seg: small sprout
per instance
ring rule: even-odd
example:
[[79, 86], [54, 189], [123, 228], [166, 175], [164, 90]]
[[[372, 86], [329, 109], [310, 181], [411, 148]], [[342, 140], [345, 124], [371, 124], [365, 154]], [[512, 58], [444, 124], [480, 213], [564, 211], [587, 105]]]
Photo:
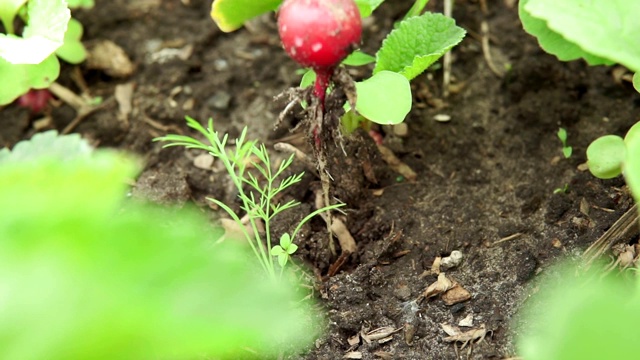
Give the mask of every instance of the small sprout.
[[566, 193], [568, 192], [568, 187], [569, 187], [568, 183], [564, 183], [566, 184], [561, 188], [558, 188], [554, 189], [553, 194]]
[[560, 140], [562, 144], [562, 150], [564, 157], [568, 159], [572, 154], [572, 147], [567, 145], [567, 133], [566, 129], [562, 128], [559, 128], [557, 135]]
[[290, 257], [297, 251], [298, 247], [296, 244], [293, 244], [290, 236], [288, 233], [284, 233], [280, 239], [280, 244], [274, 246], [271, 250], [271, 255], [278, 257], [278, 262], [282, 268], [284, 268]]

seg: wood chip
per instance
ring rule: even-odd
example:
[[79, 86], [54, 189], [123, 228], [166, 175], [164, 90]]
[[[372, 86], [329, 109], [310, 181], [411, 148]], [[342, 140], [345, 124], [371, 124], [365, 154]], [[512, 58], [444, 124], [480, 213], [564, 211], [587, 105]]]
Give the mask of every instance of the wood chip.
[[133, 81], [128, 83], [116, 85], [114, 92], [114, 97], [118, 105], [119, 111], [119, 116], [123, 121], [128, 121], [129, 115], [132, 111], [132, 98], [134, 89], [134, 85]]
[[331, 230], [333, 234], [337, 237], [343, 254], [351, 254], [357, 252], [357, 246], [355, 241], [353, 237], [344, 223], [339, 217], [333, 217], [331, 225]]
[[400, 174], [409, 181], [415, 181], [417, 178], [417, 173], [406, 164], [399, 159], [390, 149], [383, 145], [379, 144], [378, 149], [384, 161], [395, 171]]

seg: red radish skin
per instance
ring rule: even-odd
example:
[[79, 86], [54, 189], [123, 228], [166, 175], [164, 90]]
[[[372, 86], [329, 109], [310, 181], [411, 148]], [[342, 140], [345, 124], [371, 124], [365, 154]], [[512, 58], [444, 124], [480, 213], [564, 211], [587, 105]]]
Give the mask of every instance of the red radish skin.
[[48, 89], [44, 89], [40, 90], [31, 89], [25, 94], [18, 98], [17, 102], [19, 106], [24, 107], [30, 109], [32, 114], [37, 114], [42, 112], [50, 99], [53, 99], [53, 97]]
[[279, 34], [285, 50], [289, 56], [303, 66], [312, 68], [317, 75], [313, 93], [319, 100], [321, 107], [324, 107], [324, 97], [335, 69], [340, 63], [360, 42], [362, 29], [361, 18], [358, 8], [353, 0], [285, 0], [280, 8], [278, 16], [278, 24]]

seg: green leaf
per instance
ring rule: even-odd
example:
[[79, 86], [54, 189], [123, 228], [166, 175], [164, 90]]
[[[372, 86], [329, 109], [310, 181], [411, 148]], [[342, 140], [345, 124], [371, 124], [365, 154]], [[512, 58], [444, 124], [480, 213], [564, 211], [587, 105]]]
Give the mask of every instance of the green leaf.
[[82, 139], [79, 134], [59, 135], [55, 129], [41, 133], [35, 134], [31, 139], [18, 142], [11, 151], [0, 154], [0, 164], [9, 163], [18, 163], [32, 161], [45, 158], [52, 158], [62, 161], [66, 161], [78, 159], [88, 159], [92, 153], [93, 149], [86, 140]]
[[640, 203], [640, 122], [634, 125], [625, 138], [625, 142], [627, 150], [627, 156], [624, 165], [624, 177], [635, 199], [636, 203]]
[[640, 137], [640, 122], [638, 122], [632, 126], [627, 132], [624, 139], [626, 145], [628, 145], [628, 142], [637, 137]]
[[283, 0], [214, 0], [212, 4], [212, 9], [210, 14], [212, 18], [221, 30], [225, 32], [231, 32], [238, 29], [243, 26], [245, 22], [257, 16], [270, 11], [274, 11], [280, 4]]
[[616, 135], [606, 135], [594, 140], [588, 147], [586, 152], [587, 158], [587, 164], [591, 173], [595, 176], [601, 179], [608, 179], [616, 177], [622, 173], [622, 166], [626, 157], [626, 148], [624, 140], [620, 137]]
[[73, 9], [78, 8], [93, 8], [95, 4], [93, 0], [67, 0], [67, 5], [68, 3], [69, 8]]
[[127, 189], [126, 181], [135, 175], [135, 162], [114, 153], [96, 152], [93, 158], [62, 162], [50, 159], [3, 164], [0, 179], [0, 279], [2, 294], [0, 313], [0, 346], [2, 358], [28, 360], [98, 359], [185, 359], [208, 358], [242, 359], [248, 356], [247, 347], [265, 358], [274, 358], [284, 349], [295, 349], [313, 340], [316, 335], [307, 313], [309, 302], [293, 304], [296, 299], [289, 280], [279, 282], [267, 281], [262, 271], [257, 271], [244, 247], [230, 241], [215, 246], [208, 220], [194, 209], [181, 210], [149, 207], [125, 201]]
[[279, 245], [276, 245], [272, 247], [271, 251], [271, 255], [274, 256], [280, 256], [286, 254], [285, 250]]
[[83, 27], [81, 23], [72, 17], [69, 21], [67, 29], [64, 36], [64, 42], [62, 46], [56, 50], [56, 55], [63, 60], [72, 64], [78, 64], [84, 61], [87, 55], [85, 48], [81, 42], [81, 38], [83, 33]]
[[31, 88], [38, 89], [48, 88], [52, 82], [58, 78], [60, 70], [60, 64], [54, 53], [39, 64], [11, 64], [0, 57], [0, 78], [5, 86], [0, 86], [0, 105], [5, 105], [10, 103], [20, 96], [28, 92]]
[[376, 58], [372, 56], [361, 51], [355, 51], [342, 61], [343, 64], [351, 66], [361, 66], [376, 62]]
[[544, 22], [551, 31], [561, 35], [567, 42], [575, 44], [586, 53], [614, 62], [622, 64], [636, 72], [640, 70], [640, 39], [637, 35], [640, 31], [640, 24], [637, 20], [640, 13], [640, 1], [619, 0], [599, 1], [589, 0], [529, 0], [519, 4], [529, 15]]
[[300, 83], [300, 88], [304, 89], [310, 86], [314, 83], [316, 78], [316, 74], [313, 70], [309, 69], [304, 73]]
[[70, 16], [70, 12], [64, 0], [29, 0], [27, 7], [27, 13], [29, 21], [28, 25], [24, 29], [21, 37], [10, 34], [0, 34], [0, 57], [13, 64], [38, 64], [42, 62], [58, 48], [63, 44], [64, 36]]
[[[568, 268], [559, 273], [557, 270], [548, 270], [551, 274], [538, 286], [541, 290], [528, 299], [523, 310], [526, 317], [517, 324], [525, 324], [526, 328], [518, 331], [520, 335], [517, 342], [518, 355], [527, 360], [610, 359], [622, 359], [635, 358], [637, 351], [637, 325], [640, 320], [640, 314], [637, 310], [640, 306], [637, 282], [623, 282], [621, 278], [604, 277], [602, 268], [598, 267], [597, 270], [581, 277], [576, 277], [577, 272], [581, 273], [582, 269]], [[551, 281], [552, 276], [563, 281]]]
[[6, 33], [10, 34], [14, 33], [13, 21], [18, 13], [19, 9], [25, 4], [27, 0], [4, 0], [0, 2], [0, 20], [4, 26]]
[[558, 138], [559, 138], [563, 145], [566, 145], [567, 137], [567, 133], [566, 129], [560, 127], [557, 133]]
[[403, 20], [408, 18], [411, 17], [420, 15], [429, 1], [430, 0], [416, 0], [403, 19]]
[[298, 247], [296, 244], [292, 243], [291, 243], [288, 248], [287, 251], [288, 254], [291, 255], [292, 255], [297, 251]]
[[525, 31], [536, 37], [541, 48], [548, 53], [555, 55], [560, 61], [570, 61], [582, 58], [592, 65], [612, 64], [612, 61], [596, 56], [585, 51], [575, 44], [567, 40], [560, 34], [550, 29], [545, 21], [534, 17], [527, 11], [525, 6], [531, 1], [537, 0], [521, 0], [519, 3], [519, 15]]
[[369, 17], [376, 8], [386, 0], [355, 0], [355, 2], [359, 9], [362, 18]]
[[639, 72], [636, 72], [634, 75], [632, 80], [633, 84], [634, 87], [636, 91], [640, 93], [640, 77]]
[[426, 13], [418, 17], [412, 17], [401, 22], [398, 28], [393, 30], [383, 42], [382, 46], [376, 55], [377, 61], [374, 74], [384, 70], [400, 73], [410, 80], [417, 76], [453, 47], [462, 41], [466, 32], [455, 24], [454, 20], [441, 14]]
[[289, 234], [287, 233], [285, 233], [281, 236], [280, 241], [280, 245], [283, 249], [287, 250], [292, 243], [292, 241]]
[[278, 256], [278, 262], [281, 268], [283, 268], [285, 267], [287, 262], [288, 262], [289, 257], [288, 254], [284, 253]]
[[371, 121], [380, 124], [396, 124], [402, 122], [411, 109], [412, 101], [412, 96], [409, 81], [403, 76], [394, 72], [388, 71], [380, 71], [370, 78], [360, 82], [356, 82], [357, 99], [356, 106], [356, 110], [362, 115]]

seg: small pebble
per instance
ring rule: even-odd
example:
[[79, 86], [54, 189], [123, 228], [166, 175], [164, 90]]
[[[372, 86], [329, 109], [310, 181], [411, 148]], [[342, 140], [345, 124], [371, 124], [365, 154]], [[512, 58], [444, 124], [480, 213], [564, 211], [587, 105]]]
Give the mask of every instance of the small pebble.
[[408, 126], [406, 123], [402, 122], [403, 123], [395, 124], [393, 127], [393, 132], [396, 136], [401, 137], [406, 137], [408, 134]]
[[407, 284], [405, 283], [400, 283], [394, 290], [394, 295], [399, 299], [405, 301], [409, 299], [411, 295], [411, 291]]
[[218, 91], [207, 100], [207, 105], [211, 108], [222, 110], [227, 109], [229, 106], [231, 98], [230, 94], [224, 91]]
[[433, 119], [439, 122], [448, 122], [451, 120], [451, 116], [446, 114], [438, 114], [434, 116]]
[[224, 71], [228, 70], [229, 66], [228, 62], [226, 60], [222, 59], [216, 59], [214, 62], [214, 69], [218, 71]]

